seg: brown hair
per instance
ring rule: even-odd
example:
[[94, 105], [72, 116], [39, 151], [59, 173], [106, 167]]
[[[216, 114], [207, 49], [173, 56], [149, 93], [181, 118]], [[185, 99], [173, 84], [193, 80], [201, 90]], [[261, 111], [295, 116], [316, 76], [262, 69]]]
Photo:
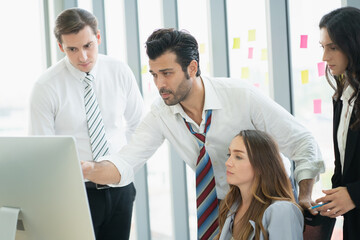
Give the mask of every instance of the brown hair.
[[96, 17], [91, 13], [83, 9], [79, 8], [71, 8], [65, 10], [59, 14], [55, 22], [54, 34], [57, 40], [61, 45], [62, 41], [62, 35], [75, 33], [75, 34], [82, 30], [85, 26], [89, 26], [96, 36], [98, 29], [98, 25]]
[[[249, 207], [242, 218], [233, 228], [242, 229], [237, 236], [232, 236], [236, 239], [248, 239], [253, 230], [249, 220], [255, 221], [255, 240], [260, 239], [260, 231], [262, 232], [266, 240], [268, 239], [268, 234], [265, 230], [262, 224], [262, 217], [267, 207], [275, 200], [282, 200], [289, 201], [296, 204], [294, 198], [290, 181], [287, 175], [276, 143], [269, 135], [264, 132], [256, 130], [244, 130], [234, 137], [240, 137], [243, 139], [247, 152], [249, 160], [254, 170], [254, 182], [251, 190], [253, 197]], [[230, 184], [230, 189], [224, 200], [220, 203], [219, 218], [220, 234], [216, 237], [219, 237], [226, 219], [230, 210], [232, 205], [238, 203], [240, 208], [242, 201], [241, 193], [239, 187]]]
[[349, 100], [349, 104], [355, 97], [354, 106], [355, 122], [351, 123], [350, 129], [355, 130], [360, 130], [360, 99], [359, 95], [360, 91], [360, 67], [359, 63], [360, 59], [360, 9], [352, 7], [342, 7], [334, 10], [323, 16], [319, 24], [319, 29], [326, 28], [330, 38], [346, 56], [348, 60], [348, 64], [343, 75], [337, 76], [331, 74], [328, 66], [326, 66], [326, 78], [330, 85], [335, 91], [333, 98], [337, 100], [340, 98], [346, 85], [344, 84], [349, 84], [354, 90], [354, 92]]

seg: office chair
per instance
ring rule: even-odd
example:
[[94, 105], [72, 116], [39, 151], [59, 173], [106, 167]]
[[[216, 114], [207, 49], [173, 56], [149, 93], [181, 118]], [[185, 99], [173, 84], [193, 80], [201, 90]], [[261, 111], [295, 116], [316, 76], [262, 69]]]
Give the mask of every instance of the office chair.
[[323, 216], [319, 214], [314, 216], [309, 211], [305, 210], [304, 215], [305, 224], [304, 225], [303, 239], [306, 240], [330, 240], [332, 235], [333, 230], [336, 220], [335, 218], [331, 218]]

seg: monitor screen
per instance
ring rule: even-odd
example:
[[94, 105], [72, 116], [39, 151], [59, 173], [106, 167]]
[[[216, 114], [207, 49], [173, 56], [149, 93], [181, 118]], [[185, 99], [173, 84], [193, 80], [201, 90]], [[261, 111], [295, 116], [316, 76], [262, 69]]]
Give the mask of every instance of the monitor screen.
[[[91, 217], [80, 164], [77, 153], [74, 138], [67, 136], [34, 136], [30, 137], [0, 137], [0, 209], [11, 208], [20, 208], [19, 219], [17, 225], [16, 240], [58, 240], [70, 239], [85, 240], [94, 239]], [[0, 238], [4, 232], [12, 229], [5, 229], [0, 229]], [[7, 218], [3, 213], [2, 220]]]

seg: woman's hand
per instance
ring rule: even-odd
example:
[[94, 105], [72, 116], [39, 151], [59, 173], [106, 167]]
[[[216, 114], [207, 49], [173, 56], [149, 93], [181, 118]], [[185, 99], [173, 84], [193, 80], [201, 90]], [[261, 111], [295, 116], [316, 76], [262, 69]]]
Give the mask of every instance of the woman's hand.
[[326, 216], [328, 217], [335, 218], [346, 213], [351, 210], [355, 208], [355, 205], [350, 196], [348, 192], [346, 187], [339, 187], [334, 189], [326, 190], [321, 191], [326, 194], [325, 196], [316, 200], [317, 203], [325, 203], [329, 202], [329, 203], [318, 208], [317, 207], [317, 211], [319, 211], [322, 216]]

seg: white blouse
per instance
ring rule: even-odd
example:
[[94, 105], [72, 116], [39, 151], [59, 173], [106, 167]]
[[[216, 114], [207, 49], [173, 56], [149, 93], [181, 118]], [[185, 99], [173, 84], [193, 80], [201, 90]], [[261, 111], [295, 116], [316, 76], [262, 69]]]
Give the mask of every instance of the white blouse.
[[351, 117], [353, 109], [355, 98], [353, 98], [349, 105], [349, 100], [354, 92], [354, 89], [349, 85], [343, 92], [341, 99], [343, 103], [339, 126], [338, 128], [337, 135], [338, 146], [340, 154], [341, 170], [343, 172], [344, 161], [346, 145], [347, 135]]

